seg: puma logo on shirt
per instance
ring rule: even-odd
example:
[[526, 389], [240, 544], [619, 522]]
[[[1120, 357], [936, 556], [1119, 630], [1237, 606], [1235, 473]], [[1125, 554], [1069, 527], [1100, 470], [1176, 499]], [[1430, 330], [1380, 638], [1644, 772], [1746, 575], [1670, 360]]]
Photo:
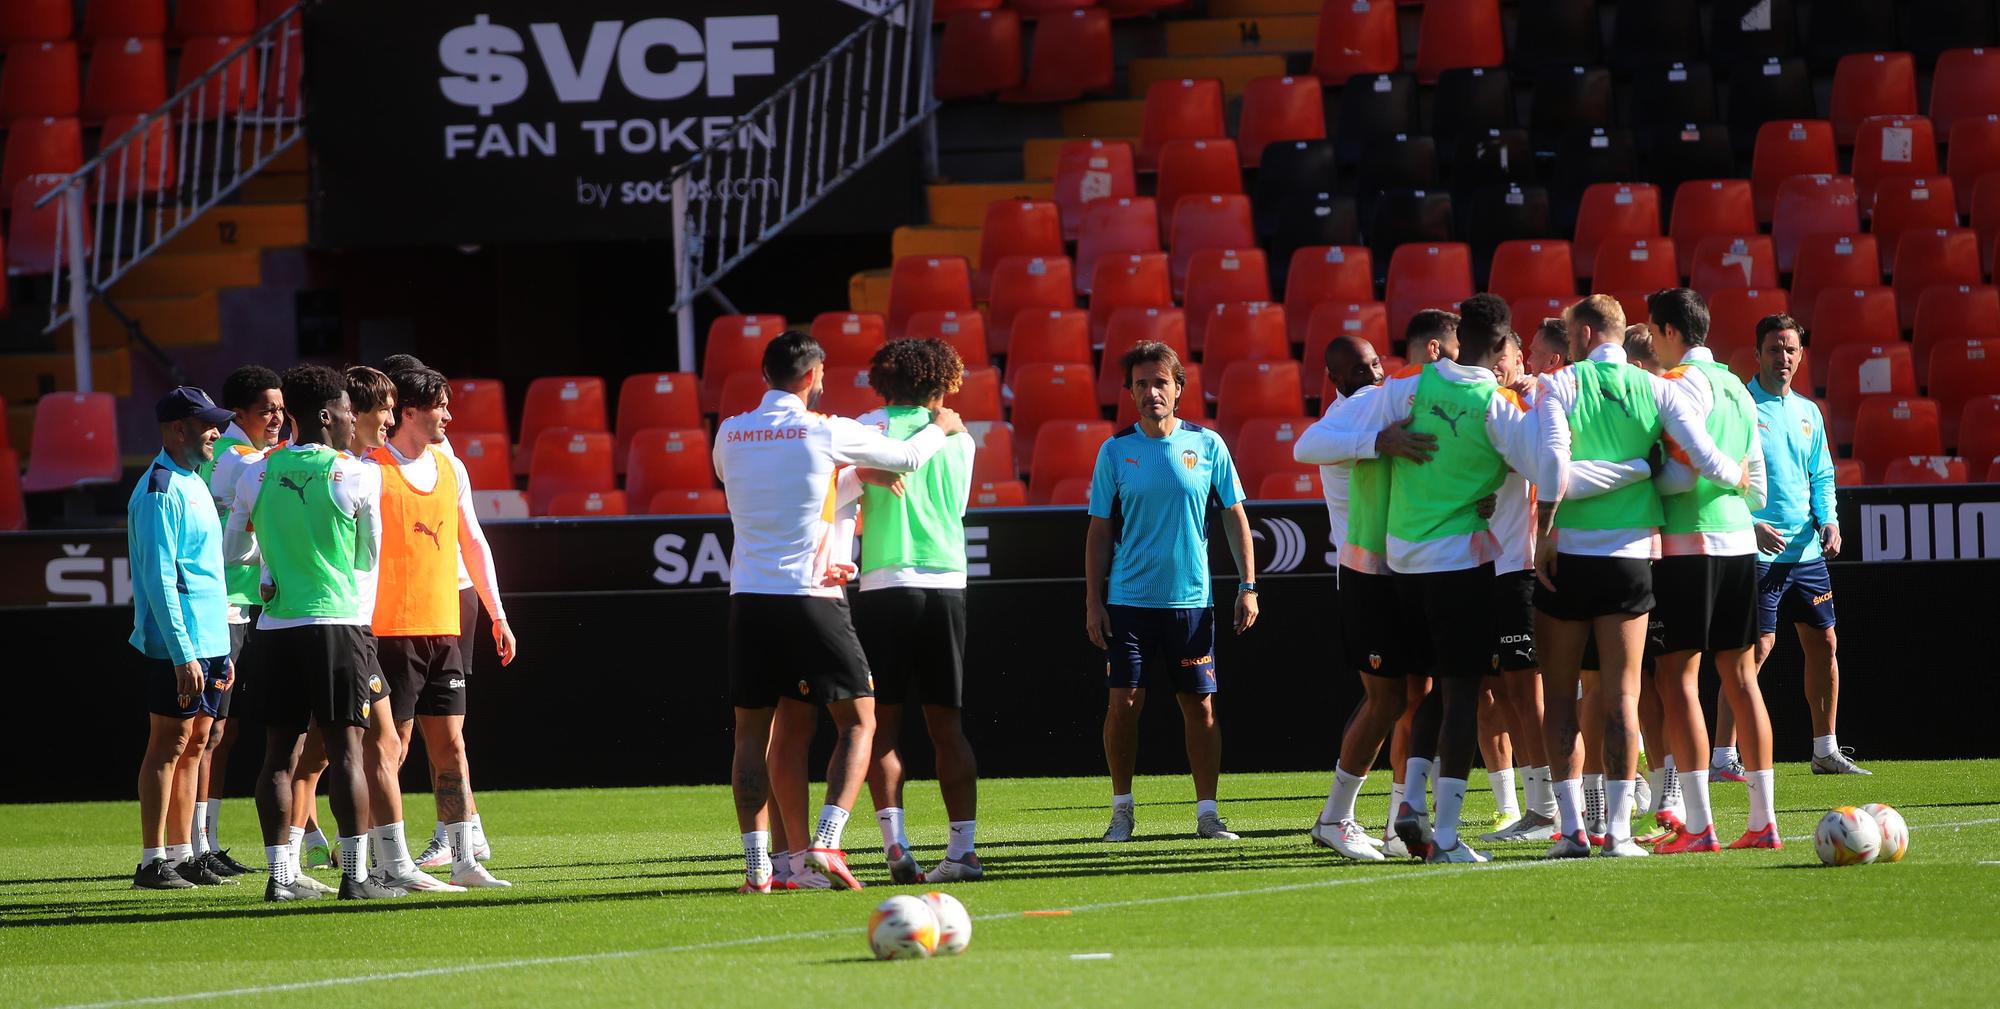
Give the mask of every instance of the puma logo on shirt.
[[304, 478], [304, 483], [294, 483], [292, 477], [288, 475], [281, 475], [280, 486], [293, 491], [299, 496], [301, 503], [305, 504], [305, 489], [313, 480], [313, 475], [309, 475]]
[[1455, 438], [1459, 434], [1457, 424], [1464, 416], [1463, 411], [1455, 416], [1447, 414], [1441, 405], [1434, 404], [1430, 408], [1430, 413], [1448, 424]]
[[438, 531], [429, 527], [423, 521], [415, 521], [413, 525], [413, 532], [429, 537], [435, 549], [441, 549]]

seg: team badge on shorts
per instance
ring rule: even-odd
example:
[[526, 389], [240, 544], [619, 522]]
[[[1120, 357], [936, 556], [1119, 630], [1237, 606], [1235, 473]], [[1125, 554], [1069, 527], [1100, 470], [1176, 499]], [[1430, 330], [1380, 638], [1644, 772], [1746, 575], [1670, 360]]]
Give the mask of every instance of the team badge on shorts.
[[1183, 466], [1190, 471], [1194, 470], [1199, 460], [1198, 454], [1192, 450], [1183, 450], [1180, 455]]
[[1370, 653], [1368, 657], [1370, 668], [1379, 670], [1382, 664], [1382, 656], [1378, 653]]

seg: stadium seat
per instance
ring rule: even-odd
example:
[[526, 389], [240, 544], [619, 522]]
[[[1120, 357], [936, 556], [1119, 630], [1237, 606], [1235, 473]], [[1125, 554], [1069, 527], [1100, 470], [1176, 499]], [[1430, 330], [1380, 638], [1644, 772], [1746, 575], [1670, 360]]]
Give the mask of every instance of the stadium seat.
[[113, 114], [146, 114], [164, 104], [167, 97], [166, 52], [159, 38], [128, 37], [100, 41], [92, 50], [79, 114], [88, 123], [100, 123]]
[[13, 0], [8, 4], [0, 5], [0, 47], [26, 42], [51, 42], [69, 39], [74, 29], [72, 0]]
[[1950, 177], [1899, 176], [1884, 180], [1875, 190], [1870, 217], [1870, 231], [1877, 237], [1878, 249], [1882, 256], [1881, 267], [1886, 274], [1895, 270], [1894, 247], [1905, 232], [1958, 227], [1954, 187]]
[[1720, 356], [1739, 348], [1755, 349], [1755, 326], [1763, 317], [1789, 312], [1789, 297], [1783, 288], [1721, 288], [1708, 297], [1710, 316], [1709, 342]]
[[1622, 288], [1593, 293], [1604, 293], [1609, 295], [1620, 303], [1628, 326], [1645, 323], [1650, 320], [1649, 309], [1646, 299], [1648, 294], [1657, 289], [1650, 287]]
[[995, 94], [1022, 85], [1022, 45], [1020, 15], [1013, 9], [956, 12], [948, 18], [938, 44], [934, 93], [941, 102]]
[[1883, 345], [1898, 342], [1901, 338], [1897, 296], [1893, 289], [1883, 286], [1849, 287], [1822, 287], [1816, 293], [1812, 316], [1816, 321], [1808, 336], [1812, 348], [1825, 356], [1846, 345]]
[[1612, 42], [1607, 54], [1612, 65], [1621, 71], [1629, 73], [1648, 67], [1696, 59], [1701, 53], [1700, 21], [1694, 3], [1617, 3]]
[[1315, 305], [1327, 301], [1353, 302], [1372, 301], [1374, 297], [1372, 258], [1365, 246], [1306, 246], [1294, 251], [1290, 259], [1283, 291], [1291, 342], [1296, 344], [1304, 342], [1305, 327]]
[[1573, 232], [1583, 192], [1592, 184], [1625, 182], [1639, 177], [1637, 154], [1630, 131], [1593, 128], [1568, 132], [1559, 143], [1554, 174], [1550, 184], [1558, 232]]
[[1895, 6], [1874, 0], [1814, 0], [1808, 26], [1806, 48], [1815, 72], [1824, 73], [1836, 66], [1838, 60], [1847, 54], [1871, 52], [1885, 42], [1896, 39]]
[[1342, 336], [1354, 336], [1369, 342], [1381, 356], [1390, 353], [1392, 347], [1386, 306], [1378, 302], [1350, 302], [1328, 301], [1317, 304], [1310, 313], [1301, 360], [1307, 373], [1323, 370], [1325, 348], [1335, 339]]
[[1386, 282], [1386, 268], [1395, 252], [1401, 247], [1414, 244], [1432, 244], [1452, 241], [1457, 233], [1450, 194], [1445, 191], [1411, 190], [1393, 190], [1379, 194], [1375, 210], [1366, 228], [1373, 263]]
[[1853, 457], [1862, 463], [1866, 481], [1871, 484], [1881, 484], [1889, 462], [1898, 457], [1943, 455], [1938, 406], [1935, 401], [1927, 398], [1880, 395], [1869, 397], [1861, 402], [1853, 428]]
[[968, 368], [983, 367], [989, 362], [991, 341], [984, 314], [977, 310], [929, 310], [911, 315], [905, 327], [903, 339], [937, 339], [949, 344], [959, 355]]
[[1549, 318], [1559, 318], [1567, 307], [1579, 300], [1575, 295], [1558, 297], [1550, 296], [1539, 297], [1533, 296], [1511, 300], [1510, 305], [1511, 316], [1520, 332], [1525, 336], [1531, 336], [1533, 331], [1529, 326], [1538, 326], [1541, 320]]
[[619, 473], [625, 472], [627, 454], [636, 434], [647, 429], [702, 429], [703, 421], [699, 398], [699, 381], [693, 373], [660, 372], [631, 374], [621, 381], [617, 404], [614, 442], [614, 462]]
[[1251, 221], [1249, 199], [1241, 194], [1183, 195], [1174, 209], [1171, 227], [1170, 256], [1170, 272], [1176, 297], [1185, 290], [1188, 267], [1195, 253], [1203, 249], [1240, 249], [1256, 246], [1256, 241]]
[[[1186, 379], [1181, 398], [1176, 406], [1175, 416], [1182, 420], [1198, 423], [1206, 423], [1208, 414], [1201, 367], [1199, 364], [1185, 364]], [[1121, 430], [1136, 423], [1138, 419], [1136, 406], [1130, 394], [1123, 394], [1117, 401], [1115, 426]]]
[[1110, 14], [1102, 8], [1089, 8], [1041, 18], [1036, 23], [1032, 49], [1023, 86], [1001, 93], [1002, 102], [1046, 103], [1071, 101], [1093, 92], [1110, 91], [1116, 83]]
[[1680, 125], [1654, 128], [1641, 136], [1641, 145], [1646, 167], [1644, 177], [1660, 190], [1663, 202], [1663, 215], [1670, 219], [1681, 187], [1688, 182], [1722, 180], [1738, 181], [1737, 159], [1728, 127], [1718, 124], [1685, 123]]
[[1849, 459], [1835, 459], [1835, 479], [1836, 487], [1849, 487], [1860, 486], [1866, 484], [1864, 468], [1857, 460]]
[[1023, 311], [1015, 318], [1003, 384], [1012, 387], [1022, 367], [1030, 364], [1053, 363], [1089, 365], [1092, 361], [1090, 321], [1088, 313], [1074, 308], [1037, 308]]
[[1423, 134], [1396, 133], [1379, 136], [1365, 147], [1357, 166], [1355, 180], [1356, 193], [1365, 219], [1370, 219], [1379, 194], [1390, 190], [1438, 188], [1439, 166], [1434, 139]]
[[1919, 113], [1914, 60], [1908, 52], [1870, 52], [1846, 55], [1838, 61], [1833, 80], [1829, 115], [1838, 143], [1844, 146], [1854, 145], [1861, 120], [1876, 115], [1909, 116]]
[[1590, 279], [1595, 268], [1599, 244], [1610, 237], [1654, 237], [1662, 234], [1658, 189], [1648, 183], [1597, 183], [1584, 190], [1577, 216], [1573, 240], [1572, 259], [1580, 279]]
[[1955, 339], [1973, 339], [1986, 341], [1989, 347], [2000, 338], [2000, 289], [1985, 285], [1933, 285], [1920, 294], [1914, 320], [1912, 345], [1919, 385], [1924, 386], [1930, 381], [1929, 356], [1936, 347]]
[[504, 383], [496, 379], [471, 377], [451, 379], [449, 385], [449, 407], [453, 416], [452, 427], [469, 431], [506, 433], [510, 427], [506, 404]]
[[1850, 170], [1863, 206], [1871, 205], [1874, 187], [1885, 179], [1896, 176], [1933, 176], [1939, 174], [1936, 145], [1929, 120], [1919, 116], [1878, 116], [1865, 119], [1858, 128]]
[[1253, 202], [1253, 224], [1260, 239], [1275, 235], [1282, 218], [1308, 202], [1317, 194], [1332, 194], [1335, 190], [1337, 172], [1333, 142], [1327, 140], [1279, 142], [1265, 146], [1255, 180], [1255, 198]]
[[1834, 175], [1838, 173], [1837, 151], [1830, 123], [1824, 120], [1783, 120], [1764, 123], [1757, 131], [1752, 164], [1752, 183], [1755, 208], [1759, 223], [1771, 223], [1781, 184], [1795, 175]]
[[1445, 70], [1439, 77], [1433, 98], [1433, 134], [1449, 144], [1453, 138], [1484, 133], [1488, 130], [1514, 128], [1517, 119], [1514, 99], [1515, 85], [1512, 73], [1503, 67], [1473, 66]]
[[[592, 432], [608, 431], [606, 422], [605, 387], [602, 379], [590, 376], [548, 376], [533, 380], [527, 388], [522, 409], [520, 440], [521, 450], [517, 456], [516, 473], [527, 472], [543, 431], [560, 428]], [[609, 442], [607, 443], [606, 463], [611, 466]], [[762, 343], [758, 344], [760, 363]]]
[[1936, 285], [1977, 285], [1983, 282], [1977, 236], [1970, 228], [1946, 228], [1910, 231], [1901, 234], [1896, 260], [1897, 266], [1893, 279], [1899, 305], [1901, 324], [1905, 329], [1913, 327], [1917, 308], [1923, 290]]
[[76, 44], [68, 41], [16, 43], [7, 47], [4, 63], [0, 63], [0, 122], [12, 122], [27, 118], [51, 116], [75, 116], [79, 108], [79, 66]]
[[20, 488], [27, 493], [62, 491], [93, 484], [118, 482], [122, 477], [117, 430], [115, 398], [109, 393], [47, 393], [36, 401], [27, 471], [20, 478]]
[[1479, 189], [1500, 186], [1533, 184], [1538, 177], [1532, 146], [1525, 130], [1516, 128], [1472, 131], [1459, 134], [1454, 146], [1451, 174], [1454, 192], [1469, 194]]
[[474, 490], [471, 495], [475, 512], [482, 522], [510, 520], [523, 520], [531, 517], [527, 495], [520, 490], [505, 489], [501, 490]]
[[1677, 63], [1651, 68], [1634, 75], [1630, 121], [1639, 128], [1664, 127], [1678, 128], [1685, 123], [1717, 123], [1719, 107], [1716, 98], [1713, 72], [1709, 64], [1703, 62]]
[[1739, 235], [1713, 235], [1703, 239], [1696, 248], [1690, 265], [1688, 285], [1708, 300], [1717, 291], [1727, 288], [1772, 288], [1779, 284], [1775, 247], [1769, 236], [1751, 233]]
[[1718, 62], [1728, 62], [1751, 58], [1791, 56], [1797, 43], [1797, 18], [1793, 0], [1717, 0], [1712, 7], [1707, 49], [1710, 58]]
[[[22, 179], [13, 190], [13, 210], [9, 215], [8, 234], [4, 249], [7, 275], [46, 275], [51, 274], [58, 245], [58, 231], [63, 229], [64, 200], [59, 196], [35, 210], [35, 204], [46, 193], [59, 187], [64, 177], [59, 175], [35, 175]], [[92, 243], [93, 235], [91, 210], [86, 206], [82, 223], [86, 254]], [[66, 256], [69, 248], [65, 242], [63, 249]]]
[[1828, 287], [1864, 288], [1880, 285], [1881, 277], [1875, 239], [1871, 234], [1813, 234], [1800, 240], [1790, 291], [1794, 315], [1809, 329], [1814, 326], [1814, 309], [1819, 290]]
[[1002, 421], [1003, 417], [1000, 370], [995, 367], [967, 367], [959, 392], [946, 397], [945, 405], [961, 414], [966, 421]]
[[[1056, 482], [1044, 504], [1054, 507], [1081, 507], [1089, 504], [1092, 482], [1089, 477], [1074, 476], [1063, 478]], [[1033, 499], [1033, 488], [1031, 483], [1030, 505], [1035, 503]]]
[[1592, 281], [1592, 291], [1610, 293], [1631, 290], [1647, 292], [1680, 286], [1674, 240], [1664, 237], [1638, 237], [1621, 235], [1607, 237], [1599, 243]]
[[243, 36], [255, 31], [259, 27], [258, 0], [177, 0], [171, 35], [183, 41], [199, 36], [231, 35]]
[[723, 383], [719, 397], [716, 416], [721, 420], [757, 409], [769, 387], [758, 371], [737, 371], [729, 374]]
[[567, 491], [555, 494], [549, 501], [547, 513], [548, 517], [600, 517], [623, 516], [627, 514], [627, 499], [625, 491], [613, 490], [599, 491]]
[[[181, 47], [173, 88], [176, 93], [193, 86], [196, 92], [187, 100], [198, 122], [212, 120], [256, 109], [260, 100], [259, 58], [254, 48], [230, 59], [230, 54], [243, 47], [246, 39], [240, 36], [206, 35], [186, 40]], [[229, 64], [204, 81], [200, 78], [226, 59]]]
[[1678, 252], [1677, 269], [1684, 275], [1692, 271], [1696, 250], [1703, 239], [1712, 236], [1729, 236], [1753, 234], [1758, 231], [1752, 189], [1748, 181], [1740, 179], [1709, 179], [1682, 183], [1679, 187], [1671, 210], [1669, 231]]
[[1415, 132], [1418, 121], [1418, 90], [1414, 77], [1408, 74], [1384, 73], [1352, 82], [1340, 88], [1336, 100], [1335, 129], [1335, 150], [1338, 161], [1345, 166], [1357, 163], [1367, 144], [1382, 136]]
[[1510, 52], [1510, 65], [1530, 76], [1566, 69], [1574, 64], [1594, 65], [1601, 59], [1602, 39], [1597, 0], [1523, 0], [1517, 6], [1517, 27], [1515, 43]]
[[1300, 248], [1332, 246], [1357, 246], [1361, 241], [1356, 200], [1341, 194], [1316, 193], [1311, 200], [1296, 206], [1286, 207], [1270, 241], [1270, 254], [1266, 260], [1274, 267], [1289, 262]]
[[1317, 467], [1301, 473], [1268, 473], [1256, 487], [1254, 500], [1319, 500], [1324, 493]]
[[1506, 61], [1499, 0], [1426, 0], [1420, 24], [1415, 63], [1415, 67], [1420, 83], [1434, 85], [1443, 71], [1457, 68], [1498, 67]]
[[1845, 176], [1806, 175], [1789, 178], [1778, 187], [1771, 230], [1781, 272], [1791, 272], [1796, 268], [1800, 244], [1810, 236], [1832, 234], [1854, 234], [1860, 231], [1860, 205], [1852, 178]]
[[2000, 341], [1960, 338], [1943, 342], [1930, 350], [1927, 370], [1930, 377], [1926, 391], [1928, 397], [1937, 401], [1940, 410], [1944, 445], [1958, 445], [1960, 419], [1968, 403], [1978, 399], [2000, 394]]
[[1611, 72], [1601, 67], [1572, 66], [1565, 71], [1551, 73], [1536, 80], [1531, 88], [1530, 135], [1538, 153], [1558, 151], [1563, 134], [1576, 130], [1610, 127], [1613, 112], [1612, 79]]
[[[896, 260], [892, 272], [887, 320], [889, 339], [900, 338], [911, 315], [921, 311], [970, 311], [973, 307], [970, 266], [961, 256], [905, 256]], [[773, 330], [766, 338], [777, 334]]]
[[857, 418], [870, 411], [882, 408], [885, 404], [882, 397], [874, 390], [869, 380], [868, 369], [861, 367], [846, 366], [842, 367], [827, 367], [823, 376], [824, 394], [817, 408], [818, 412], [851, 418]]
[[1948, 50], [1940, 55], [1934, 67], [1928, 110], [1939, 139], [1946, 144], [1954, 143], [1954, 128], [1959, 122], [2000, 112], [2000, 50], [1980, 47]]
[[1804, 60], [1772, 58], [1763, 60], [1746, 60], [1728, 68], [1730, 85], [1726, 123], [1737, 142], [1739, 157], [1749, 157], [1754, 151], [1754, 138], [1762, 123], [1775, 120], [1812, 120], [1820, 117], [1810, 72]]
[[1114, 311], [1128, 307], [1167, 307], [1173, 305], [1168, 260], [1162, 252], [1128, 254], [1100, 259], [1096, 268], [1089, 307], [1092, 322], [1093, 342], [1100, 341]]
[[[115, 155], [106, 159], [107, 196], [119, 192], [127, 198], [168, 193], [176, 189], [177, 179], [175, 147], [178, 128], [172, 117], [162, 114], [146, 120], [146, 135], [129, 142]], [[120, 115], [107, 118], [100, 134], [100, 148], [137, 127], [143, 117], [134, 115]]]
[[32, 175], [68, 175], [83, 164], [82, 124], [75, 118], [49, 116], [17, 120], [6, 131], [4, 155], [0, 155], [0, 210], [11, 206], [12, 192], [21, 181]]
[[540, 430], [534, 441], [528, 469], [528, 494], [531, 513], [538, 516], [547, 514], [556, 495], [566, 492], [610, 491], [616, 488], [613, 470], [611, 434], [600, 430], [587, 431], [570, 428], [553, 427]]
[[1969, 459], [1980, 460], [2000, 458], [2000, 394], [1974, 397], [1965, 403], [1955, 429], [1956, 437], [1946, 442], [1947, 447]]
[[716, 486], [709, 436], [702, 426], [685, 428], [650, 427], [636, 432], [629, 441], [624, 462], [625, 487], [632, 500], [650, 501], [659, 491], [669, 489], [702, 489]]
[[1027, 472], [1038, 434], [1043, 424], [1052, 421], [1096, 420], [1100, 418], [1095, 387], [1096, 377], [1089, 364], [1067, 363], [1039, 363], [1024, 366], [1016, 371], [1011, 386], [1014, 395], [1011, 416], [1016, 442], [1018, 468]]
[[1996, 242], [2000, 242], [2000, 171], [1981, 178], [1974, 188], [1973, 203], [1969, 222], [1978, 235], [1981, 249], [1983, 270], [1990, 274], [1995, 268]]
[[1075, 276], [1080, 294], [1091, 294], [1100, 262], [1109, 257], [1129, 254], [1158, 252], [1162, 248], [1156, 203], [1151, 197], [1119, 197], [1094, 201], [1085, 211], [1077, 246]]
[[1065, 256], [1066, 252], [1061, 233], [1059, 211], [1054, 201], [1009, 199], [995, 201], [988, 206], [981, 229], [979, 261], [973, 280], [972, 292], [975, 299], [984, 300], [990, 295], [993, 274], [1003, 259], [1016, 256], [1055, 258]]
[[1168, 235], [1171, 214], [1183, 196], [1213, 194], [1239, 194], [1244, 192], [1237, 150], [1233, 140], [1223, 139], [1173, 140], [1163, 145], [1159, 153], [1158, 176], [1155, 188], [1155, 201], [1161, 213], [1160, 227], [1163, 242]]
[[[867, 365], [878, 348], [886, 342], [886, 319], [878, 313], [824, 312], [814, 317], [808, 332], [826, 353], [826, 363], [830, 365]], [[680, 424], [649, 424], [645, 426], [692, 426]], [[623, 417], [623, 397], [621, 393], [620, 413]]]
[[1472, 282], [1469, 247], [1461, 243], [1437, 243], [1426, 245], [1404, 245], [1396, 249], [1390, 260], [1384, 297], [1391, 340], [1400, 339], [1410, 317], [1423, 308], [1439, 302], [1455, 302], [1475, 293]]
[[1114, 425], [1099, 419], [1071, 420], [1063, 419], [1042, 424], [1037, 434], [1029, 469], [1028, 504], [1063, 504], [1076, 502], [1055, 500], [1053, 492], [1059, 484], [1071, 480], [1082, 480], [1087, 501], [1088, 486], [1100, 448], [1114, 433]]
[[84, 6], [84, 17], [80, 38], [91, 43], [134, 36], [157, 38], [167, 35], [169, 20], [166, 0], [92, 0]]
[[1026, 484], [1018, 479], [1008, 481], [980, 482], [975, 484], [968, 505], [969, 509], [1004, 507], [1021, 507], [1027, 504]]
[[1328, 87], [1341, 88], [1354, 76], [1393, 73], [1400, 68], [1401, 52], [1395, 5], [1387, 2], [1355, 3], [1350, 0], [1323, 0], [1318, 21], [1318, 31], [1312, 59], [1312, 71]]
[[1951, 484], [1968, 483], [1968, 465], [1963, 457], [1937, 455], [1932, 456], [1900, 456], [1892, 458], [1886, 463], [1880, 480], [1875, 482], [1884, 485]]
[[1241, 168], [1254, 168], [1259, 165], [1267, 146], [1279, 142], [1320, 140], [1327, 136], [1322, 87], [1318, 77], [1286, 75], [1253, 79], [1244, 90], [1237, 134]]
[[1994, 10], [1991, 5], [1953, 0], [1901, 0], [1896, 6], [1900, 15], [1898, 33], [1904, 46], [1911, 50], [1920, 65], [1929, 66], [1951, 49], [1967, 46], [1985, 46], [1996, 42]]
[[[1864, 399], [1871, 397], [1914, 397], [1917, 390], [1910, 347], [1902, 342], [1883, 345], [1847, 344], [1833, 349], [1823, 374], [1829, 411], [1828, 419], [1835, 444], [1846, 445], [1855, 441], [1858, 407]], [[1937, 449], [1922, 451], [1914, 449], [1903, 454], [1935, 454]]]
[[1217, 310], [1225, 302], [1270, 302], [1269, 274], [1263, 250], [1254, 247], [1246, 249], [1205, 249], [1196, 253], [1190, 262], [1187, 286], [1183, 300], [1189, 324], [1189, 340], [1197, 350], [1205, 346], [1205, 333]]
[[1074, 242], [1081, 230], [1085, 212], [1091, 202], [1108, 198], [1131, 197], [1137, 194], [1131, 144], [1122, 141], [1080, 140], [1064, 143], [1059, 156], [1052, 197], [1058, 208], [1061, 219], [1063, 239]]
[[1185, 316], [1181, 308], [1157, 307], [1123, 307], [1112, 313], [1105, 331], [1098, 380], [1098, 397], [1101, 405], [1115, 405], [1123, 396], [1125, 377], [1120, 370], [1122, 355], [1138, 342], [1155, 341], [1168, 344], [1185, 363], [1191, 359]]
[[1212, 374], [1227, 375], [1229, 366], [1239, 361], [1284, 359], [1289, 357], [1290, 351], [1283, 307], [1263, 301], [1219, 303], [1211, 309], [1207, 345], [1195, 347], [1202, 355], [1201, 363]]
[[1317, 419], [1309, 415], [1288, 418], [1260, 417], [1245, 421], [1238, 438], [1230, 447], [1240, 481], [1245, 488], [1261, 488], [1266, 480], [1271, 476], [1296, 477], [1316, 472], [1318, 468], [1298, 463], [1293, 459], [1293, 446], [1298, 436]]
[[20, 483], [21, 471], [18, 455], [10, 445], [0, 444], [0, 532], [18, 531], [26, 528], [26, 504]]
[[1245, 360], [1236, 362], [1223, 374], [1217, 398], [1216, 425], [1226, 444], [1237, 445], [1244, 422], [1259, 417], [1293, 418], [1304, 415], [1301, 369], [1297, 361], [1288, 360]]
[[1015, 450], [1012, 429], [1007, 423], [998, 421], [976, 421], [967, 423], [968, 430], [975, 443], [975, 452], [972, 480], [975, 484], [996, 481], [1017, 479], [1019, 474], [1015, 468]]
[[1156, 81], [1148, 87], [1145, 99], [1140, 145], [1136, 153], [1136, 166], [1141, 171], [1152, 171], [1156, 166], [1161, 149], [1168, 141], [1178, 139], [1218, 139], [1228, 136], [1224, 121], [1222, 83], [1214, 78], [1184, 78]]
[[1962, 216], [1972, 213], [1976, 185], [1983, 176], [2000, 172], [2000, 113], [1964, 118], [1957, 124], [1953, 140], [1947, 150], [1946, 173], [1952, 179], [1957, 200], [1957, 210]]
[[[716, 318], [709, 326], [702, 364], [702, 402], [705, 410], [716, 410], [723, 385], [731, 374], [739, 372], [761, 373], [763, 349], [767, 343], [786, 329], [786, 319], [776, 315], [724, 315]], [[523, 444], [531, 444], [531, 434], [523, 429]]]
[[510, 462], [511, 443], [505, 431], [458, 430], [462, 425], [454, 408], [454, 420], [448, 435], [453, 452], [465, 467], [473, 491], [513, 490], [515, 484]]
[[650, 515], [724, 515], [728, 513], [727, 499], [721, 489], [703, 489], [665, 490], [658, 492], [648, 501], [646, 513]]
[[1076, 306], [1071, 263], [1068, 257], [1011, 256], [1001, 260], [994, 277], [989, 305], [990, 318], [988, 351], [999, 354], [1010, 353], [1012, 331], [1020, 314], [1043, 310], [1068, 310]]

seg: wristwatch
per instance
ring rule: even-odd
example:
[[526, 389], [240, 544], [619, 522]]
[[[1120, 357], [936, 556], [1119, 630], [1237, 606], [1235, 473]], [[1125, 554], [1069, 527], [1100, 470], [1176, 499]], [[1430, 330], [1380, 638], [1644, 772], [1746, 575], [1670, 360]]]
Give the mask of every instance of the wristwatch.
[[1239, 593], [1249, 593], [1253, 594], [1257, 593], [1257, 586], [1255, 582], [1240, 582], [1238, 589]]

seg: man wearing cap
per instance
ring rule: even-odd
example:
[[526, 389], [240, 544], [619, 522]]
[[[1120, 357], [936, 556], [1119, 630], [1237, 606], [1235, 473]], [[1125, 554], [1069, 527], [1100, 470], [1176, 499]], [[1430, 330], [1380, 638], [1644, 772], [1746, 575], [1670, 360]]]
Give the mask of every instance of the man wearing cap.
[[142, 856], [132, 883], [134, 889], [183, 889], [199, 884], [235, 883], [193, 862], [190, 838], [196, 775], [209, 729], [233, 677], [223, 563], [222, 529], [208, 491], [196, 470], [211, 460], [220, 427], [234, 419], [230, 411], [217, 407], [201, 389], [186, 386], [174, 389], [156, 404], [162, 448], [128, 499], [128, 539], [135, 626], [129, 642], [150, 659], [144, 685], [151, 732], [137, 781], [142, 821]]

